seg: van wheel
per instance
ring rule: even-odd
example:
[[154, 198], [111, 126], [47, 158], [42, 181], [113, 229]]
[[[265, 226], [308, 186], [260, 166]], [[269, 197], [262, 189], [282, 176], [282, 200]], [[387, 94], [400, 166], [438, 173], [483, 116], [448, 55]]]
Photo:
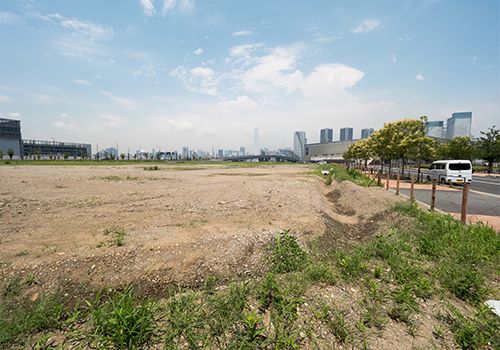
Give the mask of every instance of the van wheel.
[[441, 185], [445, 185], [446, 183], [445, 179], [443, 178], [442, 177], [440, 183], [441, 181]]

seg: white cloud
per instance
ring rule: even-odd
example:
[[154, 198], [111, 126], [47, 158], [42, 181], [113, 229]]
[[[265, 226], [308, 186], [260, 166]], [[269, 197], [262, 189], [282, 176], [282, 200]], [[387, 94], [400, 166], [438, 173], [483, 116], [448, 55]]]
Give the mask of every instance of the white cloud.
[[133, 72], [134, 75], [140, 75], [144, 74], [147, 77], [151, 77], [157, 74], [157, 73], [156, 69], [154, 65], [148, 65], [146, 66], [142, 66], [140, 69]]
[[258, 106], [258, 104], [247, 96], [243, 96], [238, 96], [236, 100], [227, 101], [221, 101], [217, 103], [217, 107], [225, 109], [226, 108], [248, 109], [256, 109]]
[[397, 62], [397, 60], [395, 55], [393, 52], [392, 56], [392, 60], [393, 62]]
[[5, 95], [0, 94], [0, 102], [4, 103], [9, 102], [12, 100], [11, 98]]
[[83, 80], [73, 80], [74, 83], [75, 81], [75, 83], [87, 86], [91, 86], [95, 83], [92, 82], [90, 82]]
[[79, 21], [75, 19], [63, 19], [61, 23], [60, 23], [63, 27], [75, 29], [77, 33], [81, 34], [85, 36], [88, 36], [91, 41], [96, 40], [101, 40], [110, 39], [114, 34], [113, 28], [105, 27], [88, 22], [87, 23]]
[[174, 11], [172, 10], [176, 9], [183, 13], [187, 13], [191, 12], [195, 9], [195, 5], [194, 1], [190, 0], [164, 0], [163, 3], [162, 11], [161, 12], [164, 17], [169, 11]]
[[351, 30], [352, 33], [366, 33], [371, 31], [375, 29], [380, 25], [381, 19], [369, 19], [371, 20], [366, 20], [361, 24], [357, 27]]
[[181, 80], [189, 91], [203, 93], [211, 95], [217, 95], [217, 90], [216, 86], [220, 80], [216, 77], [216, 73], [212, 69], [208, 68], [199, 67], [192, 69], [189, 72], [184, 66], [180, 66], [171, 72], [171, 76], [175, 77]]
[[364, 73], [354, 68], [339, 64], [326, 64], [315, 68], [315, 70], [301, 82], [300, 88], [303, 92], [304, 96], [317, 99], [328, 98], [326, 99], [340, 98], [345, 97], [347, 88], [350, 88], [363, 78]]
[[66, 131], [72, 131], [80, 129], [75, 125], [70, 123], [58, 122], [57, 122], [52, 125], [58, 128], [62, 129]]
[[151, 0], [140, 0], [140, 5], [142, 6], [144, 15], [149, 16], [149, 17], [153, 16], [156, 12], [155, 8]]
[[406, 33], [404, 37], [400, 37], [399, 40], [400, 41], [408, 41], [414, 38], [414, 35], [410, 36], [407, 34]]
[[341, 36], [336, 36], [338, 37], [322, 37], [314, 40], [317, 42], [332, 42], [330, 41], [341, 39]]
[[424, 80], [423, 74], [422, 76], [423, 71], [421, 71], [416, 77], [417, 80], [422, 80], [420, 81]]
[[201, 55], [203, 52], [204, 51], [200, 48], [196, 50], [192, 53], [196, 55]]
[[0, 117], [3, 117], [11, 119], [14, 118], [20, 119], [21, 118], [21, 114], [16, 112], [12, 112], [8, 113], [0, 113]]
[[191, 131], [194, 129], [194, 125], [188, 121], [184, 121], [178, 122], [174, 120], [171, 120], [167, 122], [176, 129], [180, 131], [185, 131], [183, 132]]
[[111, 93], [106, 91], [102, 91], [100, 92], [109, 98], [109, 99], [119, 106], [126, 108], [133, 109], [137, 109], [139, 108], [138, 103], [134, 100], [115, 96]]
[[25, 21], [18, 16], [14, 14], [7, 12], [0, 12], [0, 24], [21, 24]]
[[105, 48], [101, 45], [93, 41], [87, 39], [71, 36], [73, 37], [61, 38], [53, 43], [61, 54], [65, 56], [70, 57], [81, 58], [92, 62], [91, 56], [103, 56], [107, 54]]
[[237, 31], [232, 33], [233, 36], [244, 36], [253, 34], [253, 31], [247, 30], [243, 31]]

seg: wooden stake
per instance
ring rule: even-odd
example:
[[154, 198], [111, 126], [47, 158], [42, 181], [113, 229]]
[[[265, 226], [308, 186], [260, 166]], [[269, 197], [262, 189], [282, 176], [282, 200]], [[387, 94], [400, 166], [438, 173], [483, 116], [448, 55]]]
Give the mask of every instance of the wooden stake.
[[396, 191], [396, 195], [399, 195], [400, 178], [400, 176], [399, 171], [397, 174], [397, 182]]
[[381, 182], [381, 177], [382, 171], [381, 169], [378, 173], [378, 186], [380, 186]]
[[469, 185], [468, 183], [464, 183], [463, 192], [462, 204], [461, 217], [461, 223], [465, 225], [467, 220], [466, 218], [467, 214], [467, 209], [468, 195]]
[[432, 183], [432, 187], [431, 204], [431, 211], [434, 211], [435, 203], [436, 187], [437, 183], [437, 179], [433, 179]]
[[390, 173], [388, 170], [387, 175], [387, 179], [386, 190], [389, 190]]
[[410, 196], [410, 200], [413, 199], [414, 193], [414, 181], [415, 177], [413, 174], [411, 177], [411, 187]]
[[370, 182], [368, 186], [370, 186], [375, 179], [376, 178], [379, 176], [380, 170], [379, 173], [378, 171]]

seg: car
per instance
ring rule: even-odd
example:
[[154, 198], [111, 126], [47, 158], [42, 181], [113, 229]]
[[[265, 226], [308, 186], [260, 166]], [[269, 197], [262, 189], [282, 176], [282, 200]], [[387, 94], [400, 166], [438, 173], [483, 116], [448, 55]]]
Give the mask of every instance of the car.
[[440, 160], [432, 163], [427, 173], [427, 182], [436, 179], [441, 185], [448, 184], [459, 184], [472, 183], [472, 163], [468, 160]]

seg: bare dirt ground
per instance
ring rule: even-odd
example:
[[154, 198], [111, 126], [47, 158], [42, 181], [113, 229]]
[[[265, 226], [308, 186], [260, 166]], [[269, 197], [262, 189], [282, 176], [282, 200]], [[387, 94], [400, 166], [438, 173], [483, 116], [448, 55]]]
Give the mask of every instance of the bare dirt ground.
[[[139, 164], [119, 166], [26, 166], [0, 168], [0, 260], [6, 273], [36, 276], [46, 289], [61, 282], [71, 291], [82, 285], [88, 288], [136, 283], [147, 286], [150, 293], [160, 295], [173, 281], [200, 285], [208, 275], [218, 276], [219, 281], [243, 274], [250, 276], [262, 273], [262, 247], [267, 246], [277, 230], [290, 229], [292, 233], [313, 238], [320, 234], [342, 230], [345, 242], [359, 240], [378, 231], [380, 224], [377, 214], [384, 210], [388, 200], [394, 200], [394, 195], [379, 189], [364, 189], [346, 181], [333, 188], [307, 172], [311, 169], [305, 165], [286, 165], [236, 166], [220, 164], [208, 165], [160, 166], [160, 170], [150, 171]], [[127, 233], [120, 247], [114, 229], [124, 229]]]
[[[347, 246], [379, 233], [382, 228], [398, 219], [385, 211], [388, 205], [399, 199], [392, 192], [379, 188], [364, 188], [347, 181], [327, 185], [317, 176], [308, 174], [310, 166], [295, 164], [271, 165], [237, 165], [216, 163], [212, 165], [160, 165], [160, 170], [148, 171], [140, 164], [117, 166], [38, 166], [0, 167], [0, 258], [2, 277], [19, 276], [24, 279], [36, 281], [26, 296], [34, 300], [42, 292], [55, 289], [78, 300], [91, 294], [99, 288], [121, 289], [122, 285], [140, 285], [142, 295], [165, 296], [173, 285], [203, 285], [207, 277], [212, 275], [222, 282], [243, 276], [261, 276], [266, 270], [263, 260], [264, 248], [270, 243], [278, 230], [289, 229], [305, 243], [317, 238], [317, 246]], [[345, 318], [354, 317], [360, 312], [356, 302], [360, 288], [341, 283], [335, 286], [315, 287], [307, 293], [311, 300], [328, 299], [337, 304], [345, 304], [348, 311]], [[389, 320], [384, 334], [374, 340], [373, 348], [386, 349], [428, 347], [431, 336], [415, 338], [409, 335], [399, 323]], [[432, 332], [430, 321], [437, 309], [441, 308], [439, 301], [434, 301], [418, 316], [426, 335]], [[335, 338], [318, 328], [328, 348], [337, 348]], [[440, 345], [444, 348], [454, 348], [450, 335]], [[117, 232], [123, 229], [127, 234], [121, 238]], [[309, 313], [306, 302], [302, 312]]]

